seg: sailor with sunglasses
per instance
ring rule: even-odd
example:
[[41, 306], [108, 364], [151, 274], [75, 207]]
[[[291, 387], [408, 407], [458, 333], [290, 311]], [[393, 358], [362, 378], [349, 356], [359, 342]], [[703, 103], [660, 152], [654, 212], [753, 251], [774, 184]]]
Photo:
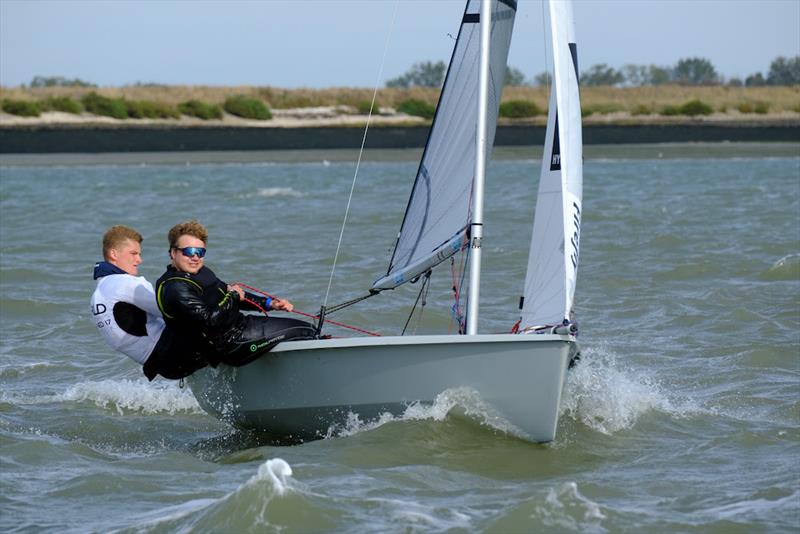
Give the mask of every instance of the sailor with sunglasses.
[[156, 284], [157, 303], [165, 322], [187, 346], [191, 351], [203, 353], [212, 365], [223, 363], [238, 366], [248, 363], [271, 349], [281, 341], [314, 338], [317, 331], [311, 324], [296, 319], [243, 314], [240, 310], [273, 310], [292, 311], [293, 305], [287, 300], [258, 296], [243, 291], [239, 286], [225, 284], [204, 263], [208, 232], [199, 222], [192, 220], [174, 226], [168, 233], [170, 264]]
[[103, 260], [95, 264], [94, 275], [97, 285], [91, 299], [92, 320], [107, 344], [116, 350], [125, 354], [142, 366], [144, 374], [152, 381], [158, 373], [169, 379], [184, 378], [208, 363], [202, 354], [190, 350], [176, 339], [172, 330], [165, 325], [157, 305], [153, 287], [143, 276], [138, 276], [138, 266], [142, 263], [141, 249], [142, 235], [128, 226], [117, 225], [108, 229], [103, 237]]

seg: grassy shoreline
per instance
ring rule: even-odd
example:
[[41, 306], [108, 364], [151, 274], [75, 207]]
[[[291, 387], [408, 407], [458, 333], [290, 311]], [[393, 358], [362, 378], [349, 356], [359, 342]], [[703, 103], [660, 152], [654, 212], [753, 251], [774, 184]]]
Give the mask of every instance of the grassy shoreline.
[[[690, 124], [697, 121], [755, 123], [800, 123], [800, 86], [731, 87], [727, 86], [688, 86], [668, 85], [624, 88], [604, 87], [583, 87], [581, 93], [584, 122], [588, 124]], [[93, 92], [107, 98], [174, 106], [193, 100], [221, 106], [228, 98], [241, 95], [262, 101], [275, 112], [271, 120], [258, 121], [260, 126], [363, 124], [372, 98], [372, 90], [367, 88], [287, 89], [268, 87], [238, 86], [226, 87], [198, 86], [136, 85], [132, 86], [97, 88], [73, 87], [28, 88], [24, 87], [0, 87], [0, 100], [39, 102], [62, 98], [78, 100]], [[398, 113], [396, 109], [402, 102], [412, 99], [435, 105], [439, 94], [439, 89], [416, 87], [407, 89], [383, 88], [377, 91], [374, 124], [417, 125], [427, 120]], [[61, 113], [40, 117], [20, 117], [6, 113], [0, 113], [0, 126], [34, 125], [44, 123], [91, 123], [97, 119], [106, 124], [113, 119], [87, 113]], [[188, 119], [186, 115], [160, 119], [116, 119], [112, 121], [131, 125], [159, 123], [189, 126], [218, 124], [256, 125], [247, 120], [225, 113], [221, 118], [205, 120]], [[529, 101], [542, 110], [547, 109], [548, 89], [543, 87], [513, 86], [504, 89], [502, 102]], [[711, 108], [711, 114], [701, 117], [663, 114], [665, 109], [679, 107], [697, 99]], [[541, 114], [534, 117], [518, 119], [502, 118], [501, 124], [542, 124], [546, 118]]]

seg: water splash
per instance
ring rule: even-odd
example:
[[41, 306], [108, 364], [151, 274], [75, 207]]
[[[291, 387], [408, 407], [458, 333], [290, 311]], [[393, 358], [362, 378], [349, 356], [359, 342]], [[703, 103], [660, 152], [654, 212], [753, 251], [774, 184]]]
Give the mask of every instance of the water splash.
[[69, 387], [63, 394], [38, 398], [38, 402], [93, 402], [99, 407], [116, 409], [118, 414], [123, 415], [125, 410], [149, 414], [166, 413], [172, 415], [180, 412], [197, 414], [204, 413], [189, 390], [179, 388], [176, 383], [163, 384], [152, 384], [142, 379], [138, 380], [126, 380], [105, 380], [97, 382], [81, 382]]
[[324, 438], [337, 437], [345, 437], [372, 430], [391, 422], [406, 421], [419, 421], [423, 420], [442, 421], [450, 414], [455, 412], [497, 430], [517, 435], [522, 435], [521, 431], [504, 418], [491, 406], [482, 399], [477, 391], [464, 387], [448, 389], [437, 395], [432, 403], [414, 402], [408, 405], [403, 414], [396, 416], [386, 412], [371, 420], [363, 421], [359, 414], [351, 412], [347, 413], [347, 419], [344, 424], [336, 424], [329, 426]]
[[244, 486], [250, 486], [260, 484], [267, 480], [277, 495], [284, 495], [288, 488], [288, 482], [293, 473], [291, 466], [285, 461], [279, 458], [271, 459], [260, 465], [256, 475], [246, 482]]
[[635, 371], [617, 368], [615, 356], [602, 350], [595, 349], [590, 351], [584, 350], [584, 356], [578, 365], [569, 372], [562, 402], [560, 415], [574, 418], [596, 431], [606, 434], [610, 434], [633, 427], [639, 418], [650, 411], [655, 410], [681, 416], [694, 409], [690, 404], [676, 404], [664, 394], [658, 382], [644, 371], [639, 369]]

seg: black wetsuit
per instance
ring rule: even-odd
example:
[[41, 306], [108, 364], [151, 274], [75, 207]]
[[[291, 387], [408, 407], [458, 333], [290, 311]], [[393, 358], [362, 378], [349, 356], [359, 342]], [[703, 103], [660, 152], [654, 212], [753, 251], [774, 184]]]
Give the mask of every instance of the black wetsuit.
[[265, 309], [267, 305], [267, 298], [246, 293], [246, 301], [241, 301], [237, 292], [227, 290], [227, 284], [217, 278], [213, 272], [204, 265], [197, 274], [183, 273], [168, 265], [166, 272], [158, 279], [155, 288], [158, 306], [168, 327], [174, 329], [177, 338], [183, 343], [189, 344], [192, 350], [205, 354], [211, 366], [220, 363], [239, 366], [250, 362], [284, 340], [314, 339], [316, 331], [314, 327], [308, 323], [296, 319], [258, 315], [244, 315], [240, 310], [259, 310], [247, 300]]

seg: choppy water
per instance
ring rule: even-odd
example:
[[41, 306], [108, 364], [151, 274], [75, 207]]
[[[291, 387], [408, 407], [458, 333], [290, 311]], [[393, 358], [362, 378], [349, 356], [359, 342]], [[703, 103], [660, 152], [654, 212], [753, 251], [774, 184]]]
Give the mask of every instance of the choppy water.
[[[506, 532], [565, 531], [798, 532], [800, 519], [800, 145], [713, 145], [593, 149], [586, 158], [581, 264], [577, 299], [584, 359], [569, 376], [556, 442], [535, 446], [447, 413], [455, 405], [480, 403], [455, 391], [444, 391], [432, 406], [412, 405], [404, 416], [364, 422], [354, 415], [350, 426], [330, 430], [334, 438], [291, 447], [269, 446], [202, 413], [190, 392], [169, 381], [146, 382], [133, 362], [106, 349], [90, 322], [91, 266], [100, 257], [99, 235], [112, 223], [132, 224], [145, 235], [143, 274], [155, 280], [167, 262], [165, 231], [181, 219], [198, 216], [211, 230], [207, 263], [228, 281], [240, 280], [290, 297], [299, 309], [314, 312], [324, 295], [355, 163], [316, 153], [310, 162], [146, 164], [59, 165], [50, 160], [0, 168], [0, 530], [7, 532], [174, 532], [334, 531], [343, 532]], [[482, 324], [483, 332], [507, 330], [513, 323], [526, 260], [539, 158], [493, 161], [488, 174]], [[416, 164], [399, 152], [394, 159], [363, 163], [333, 287], [331, 303], [359, 294], [385, 268]], [[338, 319], [397, 334], [416, 295], [413, 286], [364, 302]], [[446, 331], [449, 320], [449, 272], [435, 279], [420, 331]]]

